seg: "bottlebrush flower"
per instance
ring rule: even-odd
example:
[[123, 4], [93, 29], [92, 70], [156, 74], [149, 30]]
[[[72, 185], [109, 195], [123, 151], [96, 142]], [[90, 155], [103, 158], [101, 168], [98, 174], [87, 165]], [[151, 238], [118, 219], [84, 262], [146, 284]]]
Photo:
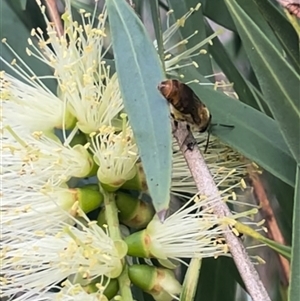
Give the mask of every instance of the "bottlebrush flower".
[[66, 116], [67, 112], [64, 107], [64, 103], [43, 84], [40, 85], [31, 80], [29, 84], [25, 83], [4, 72], [0, 72], [0, 89], [3, 112], [5, 118], [5, 122], [10, 124], [12, 126], [16, 126], [22, 124], [29, 132], [38, 129], [45, 132], [52, 132], [54, 128], [69, 128], [74, 122], [74, 117], [70, 116]]
[[132, 234], [125, 239], [128, 245], [128, 254], [132, 256], [151, 258], [157, 258], [163, 260], [171, 259], [180, 260], [180, 258], [198, 258], [215, 257], [227, 254], [228, 248], [222, 237], [226, 230], [226, 224], [223, 223], [223, 219], [216, 216], [212, 211], [215, 199], [200, 198], [195, 196], [175, 213], [170, 216], [162, 224], [156, 215], [148, 225], [146, 229]]
[[[89, 13], [82, 9], [78, 10], [82, 21], [82, 25], [74, 20], [71, 12], [70, 1], [66, 1], [66, 10], [62, 17], [64, 24], [64, 34], [59, 38], [53, 24], [49, 21], [45, 13], [45, 9], [41, 5], [41, 10], [47, 25], [47, 33], [50, 39], [45, 42], [43, 34], [40, 29], [32, 31], [32, 35], [38, 39], [40, 49], [35, 49], [29, 53], [37, 57], [54, 69], [54, 78], [57, 80], [59, 89], [59, 96], [68, 107], [77, 120], [77, 127], [83, 132], [88, 134], [98, 130], [102, 125], [111, 126], [114, 120], [123, 109], [123, 105], [116, 74], [111, 74], [110, 67], [106, 65], [104, 58], [105, 54], [111, 49], [110, 43], [105, 49], [104, 44], [107, 43], [105, 29], [107, 18], [107, 12], [105, 8], [99, 15]], [[52, 48], [48, 47], [50, 43]]]
[[1, 225], [4, 227], [9, 226], [10, 228], [21, 229], [25, 229], [30, 232], [38, 231], [41, 227], [41, 225], [46, 228], [54, 226], [53, 220], [66, 222], [73, 224], [76, 222], [67, 214], [69, 214], [73, 217], [78, 217], [78, 207], [87, 213], [99, 207], [104, 197], [98, 191], [85, 188], [75, 188], [71, 189], [66, 186], [65, 187], [53, 186], [44, 187], [39, 190], [36, 190], [30, 186], [26, 187], [20, 184], [16, 184], [12, 187], [8, 182], [4, 182], [5, 187], [3, 187], [2, 195], [5, 197], [2, 200], [0, 213]]
[[66, 182], [72, 177], [87, 177], [93, 169], [94, 163], [90, 155], [84, 146], [78, 145], [73, 147], [63, 145], [59, 142], [47, 137], [41, 132], [35, 132], [30, 135], [28, 134], [23, 137], [17, 133], [8, 126], [4, 131], [3, 138], [3, 142], [1, 146], [3, 159], [3, 182], [17, 183], [18, 180], [28, 186], [41, 188], [49, 182], [55, 186]]
[[122, 132], [116, 133], [114, 128], [108, 127], [100, 129], [98, 134], [94, 133], [91, 134], [91, 143], [90, 148], [94, 155], [94, 159], [99, 167], [97, 173], [98, 180], [109, 190], [116, 190], [126, 182], [134, 177], [136, 173], [135, 165], [138, 159], [138, 151], [137, 146], [134, 141], [132, 130], [128, 126], [126, 122], [126, 116], [123, 112], [121, 115], [123, 119], [123, 123]]
[[[86, 217], [87, 227], [82, 222], [76, 227], [52, 220], [57, 225], [50, 228], [45, 228], [40, 223], [40, 231], [30, 232], [25, 230], [12, 228], [9, 226], [5, 227], [4, 234], [5, 239], [1, 241], [2, 256], [1, 277], [2, 296], [12, 296], [18, 293], [26, 294], [27, 298], [41, 292], [47, 291], [66, 278], [71, 277], [81, 284], [87, 284], [97, 277], [103, 275], [109, 277], [116, 277], [122, 272], [122, 259], [125, 255], [127, 250], [126, 246], [123, 242], [119, 242], [117, 247], [107, 234], [94, 222], [89, 222]], [[20, 296], [20, 300], [26, 300], [24, 296]]]
[[[87, 293], [84, 289], [80, 284], [73, 284], [67, 280], [62, 283], [63, 288], [61, 289], [60, 287], [54, 288], [60, 290], [59, 292], [37, 292], [32, 297], [31, 294], [26, 294], [22, 295], [23, 301], [25, 297], [27, 301], [83, 301], [81, 300], [90, 301], [108, 301], [107, 296], [103, 295], [102, 290], [98, 292], [92, 293]], [[12, 300], [20, 300], [16, 298]]]

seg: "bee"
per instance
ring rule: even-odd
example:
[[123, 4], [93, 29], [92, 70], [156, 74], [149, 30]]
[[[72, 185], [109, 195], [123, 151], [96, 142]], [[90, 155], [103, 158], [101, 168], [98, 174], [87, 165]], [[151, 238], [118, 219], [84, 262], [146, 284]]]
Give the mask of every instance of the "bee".
[[212, 117], [209, 111], [205, 105], [199, 99], [191, 88], [185, 84], [175, 79], [169, 79], [161, 82], [158, 86], [158, 88], [161, 93], [167, 100], [170, 104], [171, 114], [175, 121], [184, 121], [188, 124], [192, 131], [205, 132], [210, 126]]

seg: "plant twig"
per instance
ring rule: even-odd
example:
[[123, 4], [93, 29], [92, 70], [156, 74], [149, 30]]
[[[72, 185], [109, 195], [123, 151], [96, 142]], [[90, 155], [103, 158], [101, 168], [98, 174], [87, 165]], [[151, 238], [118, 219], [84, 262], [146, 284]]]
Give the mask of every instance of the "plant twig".
[[[283, 236], [279, 227], [269, 200], [265, 190], [261, 181], [258, 175], [250, 172], [250, 178], [252, 182], [252, 185], [254, 189], [254, 193], [258, 201], [261, 206], [261, 211], [263, 216], [266, 220], [268, 231], [267, 235], [271, 239], [284, 245], [285, 245], [285, 241]], [[285, 287], [288, 287], [289, 281], [290, 269], [290, 265], [288, 260], [282, 256], [283, 255], [278, 254], [280, 263], [283, 273], [283, 277], [282, 281]]]
[[[213, 207], [214, 213], [220, 217], [230, 216], [231, 212], [227, 206], [222, 200], [213, 179], [202, 155], [196, 146], [192, 149], [188, 146], [197, 144], [191, 132], [187, 128], [185, 123], [179, 122], [177, 127], [173, 126], [173, 134], [178, 143], [193, 177], [199, 192], [207, 196], [216, 200]], [[264, 286], [261, 281], [258, 274], [250, 260], [243, 245], [238, 237], [230, 231], [227, 231], [224, 235], [225, 239], [235, 263], [244, 282], [248, 292], [254, 301], [271, 301]]]
[[284, 8], [288, 10], [290, 14], [294, 15], [298, 18], [300, 18], [300, 1], [298, 0], [277, 0]]
[[56, 0], [46, 0], [47, 9], [49, 13], [50, 20], [54, 23], [58, 37], [61, 37], [63, 34], [63, 27], [59, 12], [58, 11], [56, 3]]
[[[108, 226], [110, 236], [113, 240], [117, 241], [122, 239], [120, 230], [119, 228], [118, 211], [115, 200], [115, 195], [112, 193], [104, 193], [104, 200], [106, 219]], [[133, 301], [132, 292], [131, 292], [129, 276], [128, 275], [128, 270], [127, 265], [124, 260], [124, 267], [122, 272], [118, 279], [119, 286], [122, 300]]]

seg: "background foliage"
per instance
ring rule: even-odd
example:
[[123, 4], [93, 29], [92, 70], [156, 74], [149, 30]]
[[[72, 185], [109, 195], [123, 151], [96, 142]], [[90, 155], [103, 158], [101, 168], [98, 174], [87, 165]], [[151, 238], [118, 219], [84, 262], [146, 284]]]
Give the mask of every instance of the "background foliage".
[[[225, 32], [213, 40], [213, 44], [204, 46], [210, 55], [196, 57], [197, 68], [190, 66], [182, 70], [185, 81], [197, 79], [202, 83], [208, 83], [209, 79], [205, 77], [219, 70], [233, 85], [232, 91], [236, 93], [239, 101], [207, 85], [191, 84], [195, 92], [211, 111], [214, 122], [234, 125], [234, 129], [229, 131], [217, 127], [213, 127], [213, 134], [248, 158], [254, 161], [264, 169], [262, 180], [269, 193], [270, 205], [274, 212], [287, 245], [292, 245], [291, 276], [289, 280], [290, 290], [290, 300], [296, 300], [300, 292], [300, 261], [299, 257], [300, 239], [300, 149], [299, 142], [300, 122], [299, 89], [299, 21], [289, 17], [276, 1], [266, 0], [186, 0], [150, 1], [134, 0], [136, 13], [139, 15], [151, 37], [159, 42], [162, 30], [165, 26], [165, 15], [169, 9], [174, 9], [175, 19], [179, 18], [192, 7], [201, 1], [201, 9], [192, 15], [180, 29], [180, 33], [183, 38], [187, 37], [197, 30], [200, 32], [188, 42], [187, 47], [192, 47], [210, 35], [218, 28], [223, 27]], [[44, 25], [34, 1], [18, 0], [3, 0], [1, 4], [1, 38], [8, 38], [10, 44], [32, 68], [37, 74], [46, 74], [50, 72], [44, 65], [26, 55], [24, 51], [31, 28]], [[196, 300], [244, 300], [245, 296], [242, 292], [243, 285], [231, 258], [221, 258], [216, 260], [206, 259], [201, 270]], [[284, 281], [282, 269], [273, 251], [268, 250], [262, 255], [266, 261], [266, 265], [259, 268], [262, 279], [268, 290], [272, 300], [287, 300], [288, 283]], [[1, 45], [1, 55], [10, 61], [14, 56]], [[140, 294], [137, 300], [150, 300], [150, 296]], [[91, 4], [87, 0], [86, 7]], [[58, 3], [62, 9], [64, 4]], [[133, 55], [129, 52], [125, 56]], [[135, 93], [144, 93], [139, 90]], [[139, 49], [134, 50], [140, 54]]]

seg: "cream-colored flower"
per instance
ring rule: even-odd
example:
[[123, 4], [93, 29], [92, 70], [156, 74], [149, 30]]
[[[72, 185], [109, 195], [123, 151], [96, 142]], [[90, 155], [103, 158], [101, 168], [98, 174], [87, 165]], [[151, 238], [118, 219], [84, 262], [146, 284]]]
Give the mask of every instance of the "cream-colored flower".
[[[85, 218], [89, 225], [80, 224], [76, 227], [72, 226], [53, 220], [53, 227], [49, 228], [45, 228], [40, 223], [40, 231], [31, 232], [21, 229], [16, 230], [7, 225], [3, 231], [3, 238], [1, 242], [2, 255], [1, 272], [1, 296], [11, 296], [20, 292], [24, 293], [28, 298], [37, 294], [47, 291], [65, 278], [71, 277], [75, 283], [87, 284], [97, 277], [103, 275], [110, 277], [116, 277], [122, 272], [122, 259], [126, 253], [126, 246], [122, 241], [117, 246], [107, 234], [94, 222], [90, 222]], [[19, 300], [26, 300], [24, 297]]]
[[1, 225], [3, 227], [9, 226], [10, 228], [21, 229], [25, 229], [29, 232], [34, 232], [40, 229], [42, 224], [44, 228], [53, 227], [53, 221], [61, 222], [62, 221], [74, 224], [75, 221], [69, 217], [67, 213], [73, 216], [77, 216], [77, 208], [78, 194], [75, 189], [70, 189], [66, 187], [52, 186], [45, 187], [39, 190], [35, 190], [32, 186], [25, 187], [20, 183], [15, 183], [15, 185], [6, 185], [9, 183], [5, 182], [3, 188], [0, 213]]
[[1, 104], [5, 123], [14, 126], [22, 125], [23, 130], [33, 131], [37, 129], [41, 131], [51, 132], [55, 128], [62, 128], [63, 126], [67, 128], [73, 123], [73, 118], [70, 116], [65, 116], [65, 112], [64, 103], [57, 97], [44, 85], [40, 85], [32, 81], [31, 81], [26, 84], [12, 76], [4, 72], [0, 72], [0, 77], [1, 85], [0, 83]]
[[[172, 259], [180, 261], [180, 258], [196, 258], [217, 257], [221, 255], [226, 255], [228, 251], [228, 247], [225, 242], [223, 237], [226, 231], [230, 231], [227, 227], [227, 222], [222, 218], [220, 218], [213, 213], [213, 208], [216, 201], [214, 198], [210, 199], [196, 195], [192, 198], [187, 203], [161, 223], [156, 215], [148, 225], [146, 229], [132, 234], [125, 239], [128, 246], [128, 254], [132, 256], [151, 258], [156, 258], [160, 260], [167, 260]], [[225, 190], [221, 197], [225, 200], [231, 196]]]
[[132, 130], [127, 126], [125, 119], [126, 117], [122, 115], [124, 119], [124, 124], [121, 132], [116, 133], [114, 128], [101, 128], [98, 134], [94, 133], [91, 135], [92, 139], [90, 148], [94, 155], [94, 160], [99, 166], [97, 174], [99, 181], [103, 184], [118, 188], [126, 182], [134, 177], [136, 173], [135, 165], [138, 159], [138, 151], [137, 146], [134, 141]]
[[83, 301], [81, 300], [88, 301], [109, 301], [101, 291], [93, 293], [87, 293], [80, 284], [72, 284], [69, 280], [63, 281], [63, 288], [58, 286], [54, 288], [60, 292], [51, 292], [47, 291], [39, 292], [37, 291], [33, 296], [32, 292], [23, 293], [20, 297], [16, 297], [12, 300], [23, 301]]
[[[59, 91], [59, 97], [65, 102], [72, 113], [76, 117], [78, 128], [85, 133], [90, 133], [96, 131], [103, 125], [111, 126], [114, 120], [123, 109], [123, 105], [119, 88], [116, 74], [111, 75], [110, 68], [105, 62], [104, 57], [110, 49], [110, 45], [105, 49], [106, 37], [106, 32], [107, 12], [105, 8], [102, 13], [98, 15], [89, 13], [82, 9], [79, 10], [82, 20], [82, 25], [74, 20], [71, 12], [70, 1], [66, 1], [66, 10], [62, 17], [64, 22], [64, 32], [62, 37], [58, 37], [57, 33], [53, 25], [46, 16], [44, 7], [41, 5], [41, 10], [47, 25], [47, 33], [50, 37], [46, 42], [40, 30], [33, 31], [32, 33], [39, 41], [39, 45], [40, 49], [34, 49], [31, 54], [36, 56], [54, 69], [54, 76], [58, 83]], [[51, 43], [52, 49], [47, 46]]]
[[209, 202], [206, 200], [199, 200], [197, 197], [191, 200], [196, 202], [190, 207], [191, 202], [188, 203], [166, 219], [163, 224], [155, 217], [146, 228], [146, 232], [151, 242], [151, 252], [155, 257], [163, 259], [196, 258], [215, 257], [226, 254], [229, 249], [222, 239], [222, 236], [226, 230], [220, 219], [212, 213], [213, 200]]
[[3, 164], [2, 178], [4, 187], [13, 187], [20, 182], [23, 187], [36, 187], [40, 188], [49, 183], [55, 186], [66, 182], [72, 177], [86, 177], [91, 171], [94, 164], [92, 159], [85, 147], [81, 145], [77, 145], [73, 147], [63, 145], [59, 142], [47, 137], [41, 132], [35, 132], [31, 135], [26, 135], [23, 137], [17, 135], [14, 130], [8, 127], [4, 131], [3, 138], [3, 142], [1, 146]]

